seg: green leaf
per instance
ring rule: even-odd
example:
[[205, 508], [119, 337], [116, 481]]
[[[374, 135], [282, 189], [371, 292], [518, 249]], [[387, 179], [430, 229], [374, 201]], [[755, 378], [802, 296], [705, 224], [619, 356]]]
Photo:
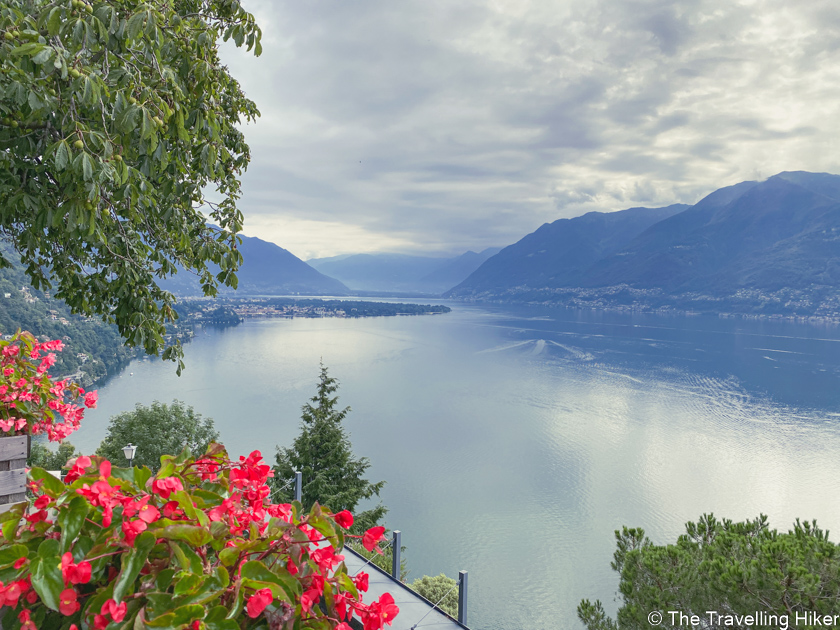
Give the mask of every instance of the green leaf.
[[174, 569], [164, 569], [157, 574], [156, 581], [156, 585], [159, 591], [167, 591], [176, 572]]
[[234, 619], [238, 619], [241, 612], [244, 606], [245, 589], [239, 588], [236, 593], [236, 598], [226, 614], [226, 619], [232, 620]]
[[51, 47], [47, 46], [32, 58], [32, 61], [37, 64], [43, 64], [47, 62], [52, 58], [55, 53], [55, 49]]
[[154, 547], [156, 540], [155, 535], [149, 531], [145, 531], [138, 536], [135, 540], [133, 549], [127, 554], [123, 556], [122, 567], [114, 586], [114, 599], [118, 604], [129, 587], [133, 585], [142, 568], [145, 563], [150, 551]]
[[[327, 518], [322, 515], [319, 508], [318, 512], [315, 514], [311, 514], [308, 523], [326, 538], [330, 539], [335, 539], [336, 533], [332, 519]], [[334, 540], [330, 542], [335, 542]]]
[[148, 139], [152, 135], [156, 128], [156, 126], [149, 111], [145, 108], [141, 108], [142, 113], [141, 124], [141, 139]]
[[143, 26], [143, 21], [146, 15], [142, 12], [137, 12], [128, 20], [126, 36], [129, 41], [136, 39], [140, 33]]
[[137, 117], [141, 109], [135, 105], [128, 105], [124, 110], [117, 115], [116, 122], [117, 130], [122, 133], [127, 133], [133, 131], [137, 126]]
[[89, 75], [84, 77], [84, 82], [83, 101], [91, 105], [94, 101], [94, 88], [93, 81]]
[[33, 480], [43, 482], [42, 486], [46, 491], [53, 496], [57, 496], [63, 493], [67, 487], [57, 478], [42, 468], [38, 467], [32, 467], [29, 472], [29, 477]]
[[194, 547], [203, 546], [212, 540], [212, 536], [208, 530], [202, 527], [192, 525], [180, 524], [174, 524], [155, 531], [155, 533], [158, 537], [187, 542]]
[[138, 488], [143, 489], [146, 487], [146, 484], [153, 474], [151, 470], [148, 467], [145, 466], [141, 467], [134, 467], [134, 481]]
[[38, 555], [47, 560], [53, 559], [58, 560], [58, 541], [54, 538], [48, 538], [38, 546]]
[[201, 573], [203, 570], [203, 564], [200, 557], [191, 549], [178, 542], [172, 541], [169, 544], [179, 563], [183, 570], [195, 573]]
[[59, 554], [63, 554], [69, 547], [79, 534], [89, 512], [90, 507], [87, 501], [81, 496], [77, 496], [61, 507], [58, 519], [58, 523], [62, 530], [61, 534]]
[[3, 536], [5, 539], [10, 541], [14, 539], [15, 533], [17, 529], [19, 520], [20, 520], [20, 514], [16, 520], [10, 520], [3, 522], [2, 529]]
[[29, 93], [27, 101], [30, 108], [33, 112], [40, 110], [44, 106], [44, 102], [41, 100], [36, 91], [32, 90]]
[[28, 55], [41, 50], [46, 46], [40, 43], [30, 42], [17, 47], [13, 49], [11, 53], [13, 56], [17, 56]]
[[83, 177], [85, 181], [90, 181], [93, 176], [93, 162], [90, 156], [87, 152], [83, 152], [81, 158]]
[[205, 576], [192, 573], [185, 574], [176, 580], [173, 592], [177, 596], [193, 592], [204, 583]]
[[[275, 567], [272, 571], [264, 564], [256, 559], [243, 564], [241, 570], [242, 577], [250, 580], [273, 584], [281, 587], [283, 594], [279, 597], [287, 601], [292, 601], [294, 597], [301, 594], [301, 583], [296, 579], [283, 567]], [[273, 588], [273, 592], [278, 593]], [[276, 593], [274, 597], [278, 597]]]
[[29, 552], [28, 548], [24, 545], [17, 544], [0, 549], [0, 566], [6, 566], [11, 565], [19, 559], [28, 556]]
[[219, 559], [224, 566], [228, 567], [233, 565], [236, 561], [240, 554], [240, 549], [233, 547], [225, 547], [219, 554]]
[[151, 620], [146, 620], [146, 625], [148, 628], [171, 629], [181, 629], [195, 620], [202, 619], [205, 614], [205, 607], [198, 604], [191, 604], [177, 608], [173, 611], [159, 616]]
[[218, 566], [215, 571], [216, 571], [216, 576], [222, 589], [224, 589], [228, 587], [230, 583], [230, 578], [229, 573], [224, 566]]
[[[58, 611], [60, 594], [64, 589], [64, 582], [60, 567], [59, 556], [55, 553], [47, 557], [40, 556], [34, 559], [30, 565], [30, 571], [32, 586], [46, 606], [55, 611]], [[55, 550], [57, 553], [57, 541], [52, 540], [47, 542], [55, 542]]]
[[47, 24], [48, 33], [52, 37], [58, 35], [62, 21], [62, 16], [63, 12], [61, 7], [54, 7], [50, 12]]
[[206, 615], [204, 621], [207, 630], [240, 630], [239, 624], [235, 620], [225, 618], [228, 612], [226, 607], [219, 605], [211, 609]]
[[62, 140], [57, 143], [54, 155], [54, 163], [58, 171], [64, 170], [67, 166], [70, 160], [70, 151], [68, 143]]

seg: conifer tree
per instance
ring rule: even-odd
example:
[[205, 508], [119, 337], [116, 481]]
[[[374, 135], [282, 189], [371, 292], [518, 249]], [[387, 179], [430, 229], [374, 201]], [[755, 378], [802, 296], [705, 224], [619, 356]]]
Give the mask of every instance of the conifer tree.
[[334, 511], [349, 510], [355, 514], [354, 530], [364, 530], [379, 523], [387, 511], [381, 503], [372, 509], [356, 514], [355, 510], [360, 501], [377, 497], [385, 482], [370, 483], [364, 476], [370, 465], [368, 458], [354, 456], [349, 438], [342, 424], [351, 408], [338, 409], [338, 397], [332, 395], [338, 390], [338, 380], [329, 376], [327, 369], [322, 363], [317, 393], [302, 409], [301, 431], [291, 448], [277, 447], [273, 484], [273, 502], [290, 502], [293, 498], [293, 479], [296, 470], [302, 472], [302, 503], [305, 510], [309, 510], [316, 501]]
[[[816, 522], [795, 522], [792, 530], [784, 534], [770, 528], [766, 516], [742, 522], [719, 520], [709, 513], [695, 523], [687, 522], [686, 531], [674, 544], [654, 545], [641, 528], [626, 528], [616, 532], [617, 545], [612, 568], [620, 574], [619, 591], [623, 600], [615, 618], [611, 619], [600, 601], [583, 600], [578, 607], [578, 616], [588, 630], [648, 630], [653, 626], [664, 628], [702, 627], [712, 629], [756, 627], [778, 628], [815, 627], [814, 616], [840, 615], [840, 546], [828, 540], [828, 532], [817, 527]], [[699, 623], [688, 621], [693, 614]]]

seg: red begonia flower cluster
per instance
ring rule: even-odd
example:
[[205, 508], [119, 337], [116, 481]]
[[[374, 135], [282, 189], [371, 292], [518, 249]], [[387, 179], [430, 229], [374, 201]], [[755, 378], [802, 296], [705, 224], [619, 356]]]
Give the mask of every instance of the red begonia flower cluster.
[[63, 345], [59, 339], [40, 343], [29, 332], [18, 332], [9, 340], [0, 340], [0, 435], [46, 434], [51, 441], [60, 441], [78, 429], [86, 407], [91, 408], [97, 405], [97, 392], [86, 392], [83, 388], [68, 380], [52, 380], [46, 372], [54, 365], [56, 358], [54, 351], [62, 351]]
[[[37, 467], [31, 471], [30, 489], [36, 497], [25, 507], [19, 505], [0, 517], [0, 609], [28, 630], [38, 630], [39, 626], [107, 630], [125, 627], [176, 627], [197, 630], [291, 627], [298, 621], [346, 630], [355, 616], [366, 630], [379, 630], [390, 624], [399, 611], [389, 593], [369, 603], [363, 601], [368, 575], [348, 576], [341, 551], [353, 518], [347, 510], [334, 514], [316, 504], [308, 514], [300, 514], [300, 504], [271, 504], [267, 480], [273, 473], [258, 451], [232, 462], [220, 445], [214, 443], [202, 457], [164, 457], [157, 476], [145, 468], [119, 469], [100, 457], [77, 457], [64, 484]], [[361, 537], [366, 548], [375, 549], [385, 530], [375, 526]]]

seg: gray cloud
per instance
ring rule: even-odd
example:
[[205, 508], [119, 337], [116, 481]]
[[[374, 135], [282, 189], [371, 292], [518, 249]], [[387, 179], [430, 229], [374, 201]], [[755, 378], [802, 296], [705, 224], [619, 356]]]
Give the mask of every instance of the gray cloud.
[[840, 125], [840, 10], [830, 2], [794, 4], [780, 0], [758, 0], [754, 2], [611, 0], [477, 0], [454, 3], [442, 0], [358, 0], [354, 2], [244, 0], [264, 29], [264, 55], [258, 59], [226, 46], [222, 56], [262, 111], [261, 121], [244, 129], [253, 152], [242, 201], [247, 233], [271, 239], [302, 257], [392, 249], [448, 253], [510, 243], [547, 221], [595, 210], [613, 211], [632, 206], [694, 202], [717, 187], [793, 169], [838, 172], [837, 137]]

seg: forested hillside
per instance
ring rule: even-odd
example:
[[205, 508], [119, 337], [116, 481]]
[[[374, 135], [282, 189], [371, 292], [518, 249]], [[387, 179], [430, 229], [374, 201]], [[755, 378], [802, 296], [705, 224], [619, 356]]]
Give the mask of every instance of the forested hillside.
[[42, 339], [60, 339], [65, 343], [65, 350], [56, 354], [57, 362], [51, 373], [61, 376], [77, 375], [76, 381], [87, 388], [97, 381], [116, 373], [134, 356], [135, 351], [125, 347], [115, 325], [107, 325], [100, 320], [71, 314], [70, 309], [61, 301], [50, 297], [49, 290], [45, 293], [32, 288], [21, 267], [17, 266], [0, 270], [0, 334], [7, 335], [13, 334], [18, 328], [29, 331]]

